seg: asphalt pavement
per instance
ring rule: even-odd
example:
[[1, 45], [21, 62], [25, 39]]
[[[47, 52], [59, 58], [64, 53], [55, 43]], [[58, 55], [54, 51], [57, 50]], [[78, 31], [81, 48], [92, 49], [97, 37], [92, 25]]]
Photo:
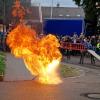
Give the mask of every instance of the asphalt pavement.
[[[99, 61], [96, 61], [96, 65], [91, 65], [89, 58], [86, 58], [86, 60], [84, 64], [79, 64], [79, 57], [72, 57], [70, 61], [67, 60], [64, 56], [62, 62], [70, 66], [77, 68], [83, 72], [79, 76], [64, 78], [62, 78], [62, 83], [58, 85], [43, 85], [38, 83], [31, 79], [34, 77], [28, 72], [28, 71], [25, 67], [25, 66], [22, 60], [16, 58], [9, 53], [7, 53], [6, 56], [6, 68], [5, 77], [3, 82], [0, 82], [0, 100], [100, 100], [99, 95], [100, 97], [100, 74]], [[92, 97], [93, 95], [91, 97], [87, 97], [89, 93], [93, 93], [98, 94], [96, 98]]]

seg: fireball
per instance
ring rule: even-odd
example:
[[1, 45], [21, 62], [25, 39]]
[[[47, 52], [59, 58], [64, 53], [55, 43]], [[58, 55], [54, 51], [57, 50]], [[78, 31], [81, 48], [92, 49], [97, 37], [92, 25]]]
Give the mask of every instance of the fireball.
[[20, 24], [8, 34], [7, 39], [7, 43], [11, 49], [12, 54], [16, 55], [15, 56], [15, 57], [22, 58], [24, 61], [27, 68], [33, 76], [37, 76], [36, 80], [41, 83], [46, 84], [58, 84], [62, 82], [58, 74], [57, 70], [59, 66], [60, 61], [62, 56], [59, 50], [59, 47], [60, 45], [56, 37], [55, 36], [50, 34], [40, 39], [37, 37], [36, 36], [36, 32], [25, 25], [24, 24]]

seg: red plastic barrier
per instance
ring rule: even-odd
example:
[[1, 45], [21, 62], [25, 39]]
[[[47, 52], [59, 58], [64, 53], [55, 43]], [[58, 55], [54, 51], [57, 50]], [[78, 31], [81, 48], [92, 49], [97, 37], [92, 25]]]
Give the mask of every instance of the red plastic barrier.
[[86, 49], [84, 45], [80, 43], [75, 43], [77, 44], [65, 42], [61, 42], [61, 48], [63, 48], [69, 50], [75, 50], [82, 51], [86, 51]]

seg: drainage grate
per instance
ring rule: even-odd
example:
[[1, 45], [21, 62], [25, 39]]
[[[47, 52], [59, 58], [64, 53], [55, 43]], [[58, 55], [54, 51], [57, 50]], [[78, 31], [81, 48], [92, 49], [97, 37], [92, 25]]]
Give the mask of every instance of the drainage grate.
[[100, 100], [100, 93], [85, 93], [80, 95], [91, 99]]

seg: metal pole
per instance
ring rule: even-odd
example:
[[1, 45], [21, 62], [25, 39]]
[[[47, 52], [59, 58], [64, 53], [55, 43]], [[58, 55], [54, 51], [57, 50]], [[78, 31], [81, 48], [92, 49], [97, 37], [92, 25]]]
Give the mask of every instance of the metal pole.
[[4, 52], [6, 50], [5, 43], [5, 0], [3, 0], [3, 41], [2, 39], [3, 48]]
[[39, 4], [39, 12], [40, 22], [42, 23], [43, 22], [42, 15], [42, 8], [40, 2]]
[[39, 14], [41, 26], [41, 33], [43, 33], [43, 23], [42, 12], [42, 8], [40, 2], [39, 5]]
[[53, 0], [51, 2], [51, 20], [53, 16]]
[[3, 34], [5, 31], [5, 0], [3, 0]]

